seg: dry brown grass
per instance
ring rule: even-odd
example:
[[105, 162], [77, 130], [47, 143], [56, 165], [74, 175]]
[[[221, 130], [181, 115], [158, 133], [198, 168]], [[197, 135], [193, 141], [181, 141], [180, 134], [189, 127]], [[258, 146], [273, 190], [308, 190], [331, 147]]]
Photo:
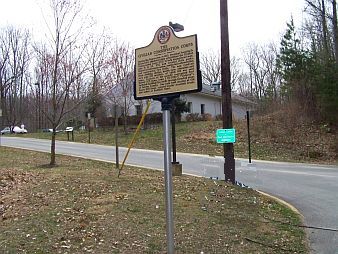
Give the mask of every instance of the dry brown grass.
[[[1, 205], [0, 222], [0, 253], [166, 253], [165, 224], [164, 184], [162, 172], [127, 167], [119, 179], [112, 164], [61, 156], [58, 158], [59, 166], [54, 168], [42, 167], [48, 160], [47, 154], [24, 151], [0, 147], [0, 173]], [[283, 206], [249, 189], [245, 189], [206, 179], [187, 176], [174, 178], [175, 249], [177, 253], [263, 253], [307, 253], [304, 231], [292, 225], [300, 223], [299, 217]], [[21, 160], [14, 159], [19, 151]]]

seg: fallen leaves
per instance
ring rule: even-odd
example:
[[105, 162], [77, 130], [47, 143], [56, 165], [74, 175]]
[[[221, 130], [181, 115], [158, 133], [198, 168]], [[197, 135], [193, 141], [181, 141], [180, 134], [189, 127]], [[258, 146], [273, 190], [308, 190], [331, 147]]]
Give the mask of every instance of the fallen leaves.
[[[0, 252], [6, 252], [10, 249], [20, 252], [32, 253], [42, 251], [54, 253], [109, 253], [113, 252], [128, 253], [164, 253], [166, 248], [165, 228], [166, 220], [165, 216], [164, 185], [163, 172], [131, 168], [127, 168], [119, 179], [112, 173], [112, 164], [75, 159], [73, 163], [65, 156], [67, 166], [51, 170], [47, 168], [27, 171], [27, 181], [19, 180], [20, 187], [14, 187], [2, 197], [3, 204], [9, 205], [6, 211], [7, 219], [2, 221], [0, 235]], [[268, 202], [254, 191], [225, 184], [224, 182], [186, 176], [173, 178], [174, 192], [175, 242], [178, 252], [193, 253], [201, 249], [206, 253], [214, 253], [220, 250], [231, 253], [252, 253], [258, 250], [256, 246], [245, 241], [245, 236], [254, 239], [256, 235], [264, 234], [264, 241], [291, 246], [302, 250], [302, 238], [292, 237], [293, 232], [284, 228], [280, 229], [267, 218], [284, 218], [279, 206], [273, 202]], [[17, 173], [2, 175], [2, 180], [6, 179], [6, 187], [24, 175], [19, 169]], [[259, 253], [269, 253], [269, 250], [259, 249]], [[62, 165], [63, 157], [59, 157], [60, 165]], [[2, 169], [0, 164], [0, 172], [7, 172]], [[291, 241], [280, 240], [287, 238]], [[221, 240], [227, 238], [227, 242]]]
[[39, 174], [35, 174], [21, 170], [16, 169], [12, 169], [8, 168], [10, 169], [1, 169], [0, 180], [0, 196], [4, 196], [6, 194], [11, 190], [15, 188], [19, 188], [24, 184], [31, 182], [35, 182], [34, 181], [38, 175]]
[[[27, 188], [27, 184], [31, 184], [37, 181], [38, 175], [37, 173], [32, 173], [17, 169], [9, 168], [4, 168], [6, 169], [1, 169], [0, 173], [0, 216], [1, 220], [7, 219], [11, 216], [16, 216], [16, 214], [11, 215], [7, 215], [6, 212], [9, 209], [13, 209], [19, 201], [25, 202], [23, 197], [13, 192], [16, 190], [20, 190], [24, 188]], [[9, 194], [13, 193], [13, 195]]]

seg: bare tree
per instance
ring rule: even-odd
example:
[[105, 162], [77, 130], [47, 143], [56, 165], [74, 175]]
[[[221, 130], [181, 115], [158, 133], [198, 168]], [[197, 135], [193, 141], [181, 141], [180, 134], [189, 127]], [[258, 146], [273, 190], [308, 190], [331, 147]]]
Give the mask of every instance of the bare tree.
[[26, 118], [28, 108], [25, 104], [25, 97], [27, 97], [27, 89], [28, 85], [27, 82], [28, 68], [30, 57], [29, 58], [30, 35], [27, 30], [22, 30], [11, 27], [8, 27], [2, 31], [0, 40], [1, 42], [0, 75], [1, 107], [3, 110], [6, 117], [7, 123], [13, 126], [23, 122]]
[[[208, 53], [207, 54], [203, 54], [201, 58], [201, 68], [203, 83], [209, 85], [210, 85], [215, 82], [221, 81], [221, 71], [220, 53], [217, 53], [213, 51], [208, 51]], [[239, 57], [233, 56], [230, 60], [231, 85], [232, 90], [235, 90], [239, 79], [241, 65], [241, 61]]]
[[89, 69], [90, 88], [88, 96], [87, 106], [87, 112], [90, 112], [95, 118], [100, 117], [100, 113], [102, 114], [103, 101], [103, 97], [106, 92], [106, 87], [110, 87], [105, 76], [105, 69], [108, 56], [108, 48], [111, 37], [103, 31], [102, 33], [98, 34], [91, 34], [88, 40], [88, 46], [86, 52], [86, 57], [88, 60], [90, 68]]
[[241, 75], [241, 93], [245, 93], [243, 92], [244, 87], [248, 87], [250, 92], [249, 93], [257, 99], [277, 99], [279, 91], [280, 83], [280, 76], [277, 70], [276, 64], [277, 54], [277, 49], [275, 44], [271, 43], [263, 45], [254, 44], [250, 43], [243, 51], [243, 55], [244, 61], [247, 67], [248, 73], [245, 75]]
[[334, 52], [336, 64], [338, 67], [338, 25], [337, 8], [337, 4], [336, 0], [332, 0], [332, 22], [333, 32], [334, 48]]
[[248, 73], [243, 71], [239, 74], [237, 85], [237, 93], [241, 95], [246, 97], [250, 97], [251, 96], [250, 89], [250, 78]]
[[201, 69], [203, 81], [204, 84], [209, 84], [210, 86], [213, 82], [217, 82], [220, 81], [221, 74], [221, 70], [220, 53], [218, 52], [213, 51], [209, 50], [206, 54], [202, 54], [201, 59]]
[[[128, 44], [121, 42], [115, 41], [115, 42], [109, 52], [109, 56], [106, 65], [107, 80], [108, 80], [116, 92], [115, 92], [114, 96], [116, 96], [115, 101], [123, 108], [124, 128], [125, 134], [127, 131], [127, 117], [129, 114], [129, 110], [132, 105], [133, 107], [133, 102], [132, 98], [133, 94], [132, 89], [133, 85], [133, 81], [134, 55], [133, 49]], [[122, 104], [119, 98], [119, 97], [122, 98]]]
[[277, 49], [276, 44], [271, 42], [272, 43], [266, 44], [267, 45], [261, 47], [261, 57], [263, 62], [263, 66], [266, 70], [265, 87], [265, 95], [269, 97], [274, 100], [277, 100], [279, 93], [281, 78], [276, 65], [277, 54]]
[[307, 29], [314, 43], [312, 45], [316, 51], [317, 55], [321, 55], [323, 59], [337, 59], [338, 50], [337, 39], [338, 41], [337, 14], [337, 4], [336, 0], [305, 0], [307, 5], [305, 11], [312, 17], [311, 22], [307, 22]]
[[257, 73], [259, 68], [259, 58], [257, 58], [258, 54], [257, 53], [258, 49], [258, 45], [254, 44], [248, 44], [247, 47], [242, 50], [243, 58], [243, 59], [249, 70], [250, 86], [250, 92], [251, 96], [257, 95], [257, 86], [256, 82], [255, 73]]
[[[4, 107], [5, 109], [5, 95], [12, 77], [9, 72], [8, 66], [9, 58], [9, 51], [8, 38], [7, 40], [8, 35], [7, 31], [3, 28], [0, 32], [0, 109], [4, 111], [5, 113]], [[4, 126], [3, 125], [3, 117], [1, 117], [1, 125], [0, 127]]]
[[48, 105], [43, 112], [47, 118], [53, 130], [51, 142], [51, 152], [50, 165], [54, 166], [56, 162], [55, 159], [55, 140], [56, 130], [67, 114], [73, 110], [78, 104], [70, 100], [70, 92], [77, 82], [87, 69], [87, 64], [83, 59], [85, 45], [85, 41], [81, 40], [81, 36], [84, 32], [86, 22], [81, 18], [82, 7], [79, 0], [66, 0], [62, 1], [54, 0], [50, 0], [50, 8], [52, 12], [52, 22], [45, 21], [50, 31], [49, 40], [49, 45], [41, 47], [45, 50], [38, 50], [37, 54], [42, 61], [41, 65], [46, 68], [43, 73], [39, 73], [45, 76], [44, 82], [45, 92], [45, 101]]
[[241, 59], [235, 56], [232, 56], [230, 60], [230, 65], [231, 83], [231, 87], [233, 91], [236, 90], [237, 85], [238, 87], [239, 77], [241, 73]]

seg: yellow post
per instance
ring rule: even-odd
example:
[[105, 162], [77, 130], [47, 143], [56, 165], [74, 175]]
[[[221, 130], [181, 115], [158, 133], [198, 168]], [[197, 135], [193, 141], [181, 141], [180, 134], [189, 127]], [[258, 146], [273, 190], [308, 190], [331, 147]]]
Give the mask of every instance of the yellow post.
[[123, 161], [120, 170], [119, 168], [118, 176], [119, 178], [122, 169], [129, 154], [130, 150], [134, 143], [137, 135], [144, 121], [145, 117], [147, 113], [151, 103], [150, 100], [148, 100], [146, 109], [143, 114], [136, 130], [131, 141], [128, 146], [128, 149]]

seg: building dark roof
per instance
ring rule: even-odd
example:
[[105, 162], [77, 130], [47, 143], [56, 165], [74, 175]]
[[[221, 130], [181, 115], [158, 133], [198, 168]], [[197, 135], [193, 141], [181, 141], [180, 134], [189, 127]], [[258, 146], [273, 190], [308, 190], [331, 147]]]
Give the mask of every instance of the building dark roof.
[[[218, 87], [202, 84], [202, 89], [200, 93], [203, 94], [216, 97], [222, 98], [221, 89]], [[232, 100], [236, 101], [239, 103], [245, 104], [256, 105], [257, 103], [245, 97], [232, 92], [231, 95]]]

